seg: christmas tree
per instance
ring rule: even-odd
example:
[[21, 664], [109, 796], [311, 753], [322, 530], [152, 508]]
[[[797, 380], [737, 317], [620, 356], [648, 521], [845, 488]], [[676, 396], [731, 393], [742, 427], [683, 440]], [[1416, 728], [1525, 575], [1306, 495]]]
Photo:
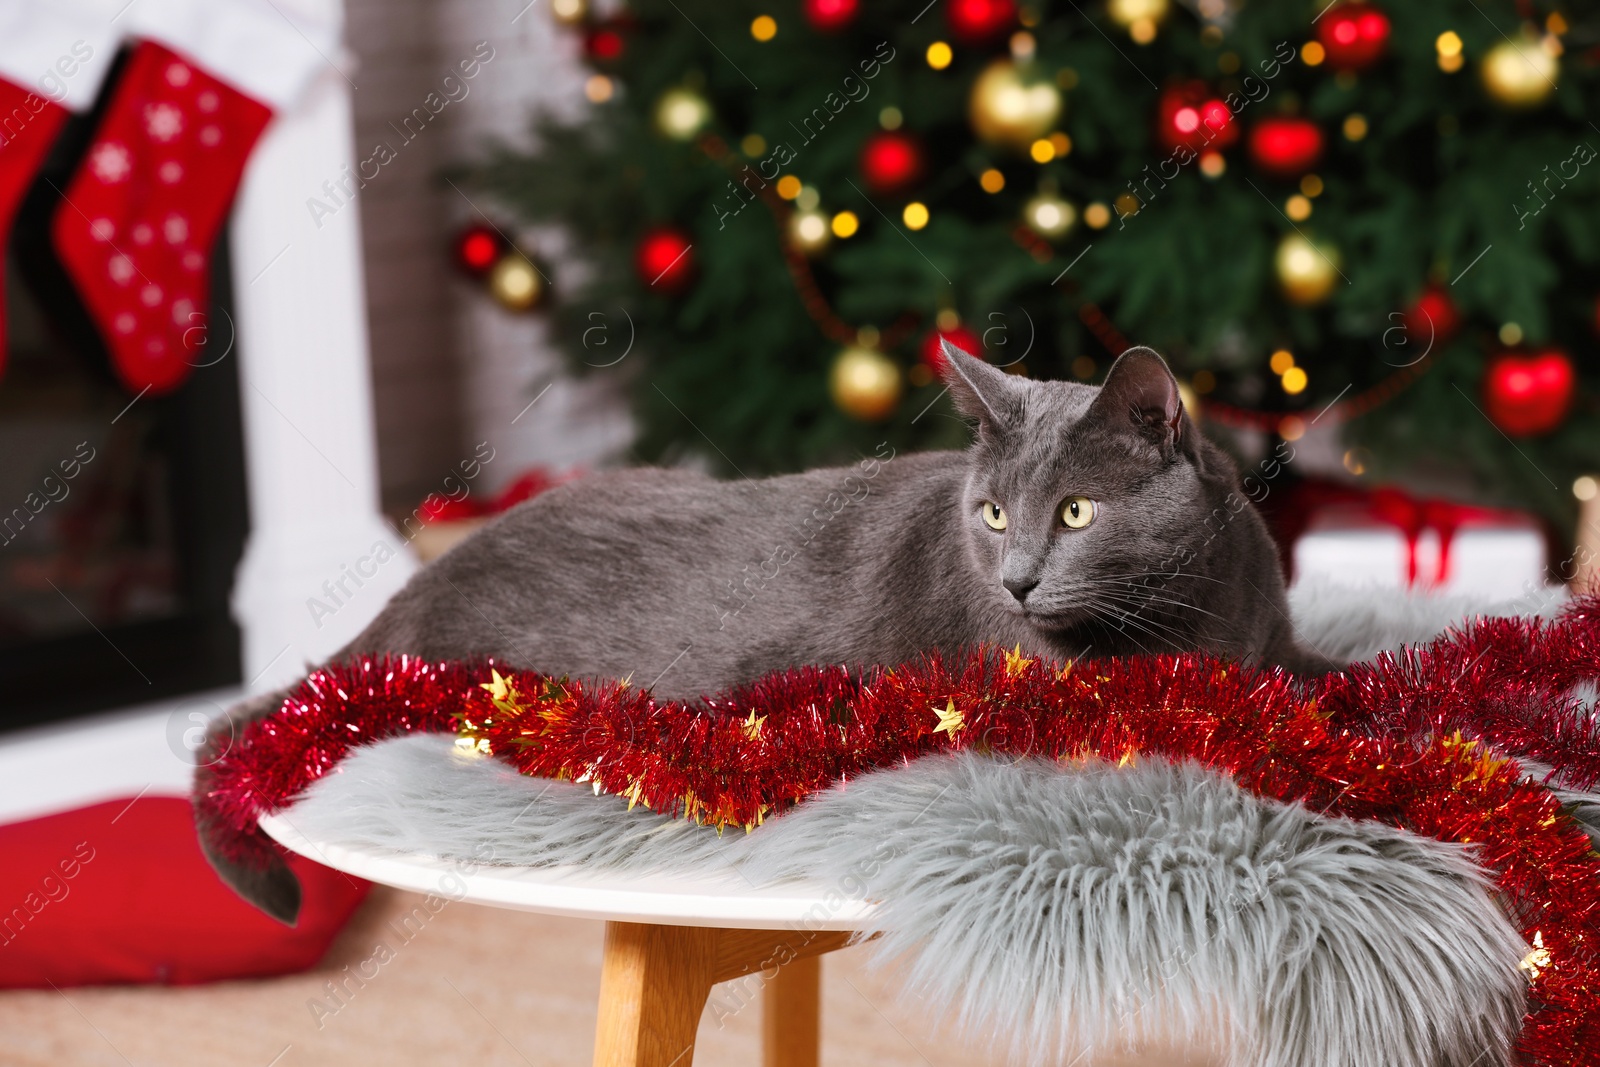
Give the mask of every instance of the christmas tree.
[[[1600, 131], [1589, 118], [1600, 99], [1600, 19], [1532, 0], [1411, 0], [1407, 3], [1120, 0], [1015, 5], [1011, 0], [777, 0], [748, 4], [638, 0], [606, 13], [564, 0], [555, 9], [583, 42], [593, 109], [579, 120], [536, 119], [532, 154], [500, 145], [469, 176], [526, 221], [566, 226], [585, 269], [560, 279], [550, 314], [574, 367], [629, 374], [645, 460], [701, 454], [717, 468], [752, 475], [856, 457], [887, 441], [897, 448], [948, 446], [964, 440], [935, 376], [939, 332], [1020, 374], [1094, 381], [1127, 343], [1151, 344], [1167, 357], [1212, 430], [1246, 426], [1295, 439], [1314, 423], [1340, 425], [1352, 469], [1397, 478], [1437, 465], [1470, 477], [1480, 497], [1536, 508], [1570, 530], [1575, 480], [1600, 468], [1600, 435], [1592, 394], [1600, 280]], [[610, 367], [626, 336], [636, 339], [627, 361]]]

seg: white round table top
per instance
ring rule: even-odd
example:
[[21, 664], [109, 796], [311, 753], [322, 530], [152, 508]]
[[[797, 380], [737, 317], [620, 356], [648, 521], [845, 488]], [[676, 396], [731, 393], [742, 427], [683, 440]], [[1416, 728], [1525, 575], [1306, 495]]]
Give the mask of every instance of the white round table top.
[[489, 906], [592, 919], [718, 928], [759, 929], [857, 930], [874, 908], [870, 902], [849, 897], [820, 883], [792, 882], [757, 888], [730, 872], [703, 876], [646, 875], [596, 871], [571, 866], [538, 868], [466, 863], [426, 855], [356, 848], [313, 840], [298, 832], [282, 813], [260, 817], [260, 829], [289, 850], [348, 874], [401, 889]]

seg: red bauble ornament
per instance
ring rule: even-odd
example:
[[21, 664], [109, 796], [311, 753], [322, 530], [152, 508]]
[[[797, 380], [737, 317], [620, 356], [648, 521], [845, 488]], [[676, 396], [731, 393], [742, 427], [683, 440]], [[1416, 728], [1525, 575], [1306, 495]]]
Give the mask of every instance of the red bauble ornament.
[[1403, 314], [1403, 323], [1408, 343], [1417, 349], [1412, 355], [1418, 357], [1433, 346], [1447, 341], [1455, 335], [1460, 325], [1460, 313], [1445, 288], [1430, 283]]
[[839, 31], [855, 20], [859, 5], [858, 0], [804, 0], [803, 13], [806, 20], [813, 29], [821, 33], [830, 33]]
[[609, 22], [590, 28], [585, 35], [583, 44], [585, 56], [591, 61], [605, 63], [615, 62], [621, 58], [625, 50], [625, 41], [620, 24]]
[[1491, 361], [1485, 376], [1483, 389], [1486, 412], [1495, 425], [1510, 436], [1531, 436], [1549, 432], [1560, 426], [1569, 409], [1576, 390], [1576, 374], [1570, 357], [1561, 349], [1552, 348], [1526, 355], [1503, 353]]
[[454, 256], [459, 267], [470, 276], [481, 277], [487, 274], [507, 248], [506, 242], [495, 228], [486, 224], [474, 224], [463, 229], [454, 239]]
[[864, 179], [875, 193], [892, 194], [909, 188], [921, 176], [924, 166], [924, 155], [920, 144], [914, 136], [900, 131], [878, 131], [869, 136], [862, 147], [859, 163]]
[[1318, 39], [1324, 48], [1328, 64], [1337, 70], [1357, 70], [1369, 66], [1382, 55], [1390, 35], [1389, 18], [1376, 6], [1358, 1], [1341, 4], [1325, 14], [1318, 22], [1317, 31]]
[[1254, 126], [1249, 134], [1248, 150], [1253, 163], [1264, 172], [1279, 178], [1296, 178], [1312, 169], [1320, 159], [1324, 146], [1324, 137], [1321, 128], [1308, 119], [1288, 116], [1267, 117]]
[[919, 352], [922, 362], [935, 372], [941, 372], [945, 365], [945, 358], [942, 345], [946, 342], [976, 358], [984, 359], [984, 350], [981, 338], [963, 326], [958, 325], [948, 329], [935, 329], [930, 331], [922, 341]]
[[689, 285], [694, 273], [694, 261], [692, 257], [692, 242], [683, 231], [670, 227], [661, 227], [647, 232], [639, 241], [635, 255], [635, 266], [640, 280], [649, 288], [670, 293], [680, 292]]
[[1158, 102], [1157, 137], [1168, 150], [1185, 147], [1195, 151], [1227, 147], [1239, 139], [1239, 127], [1230, 110], [1223, 101], [1209, 95], [1209, 90], [1202, 81], [1175, 84], [1163, 92]]
[[1016, 0], [949, 0], [946, 11], [948, 23], [954, 36], [962, 42], [971, 44], [984, 42], [999, 36], [1015, 24], [1017, 13]]

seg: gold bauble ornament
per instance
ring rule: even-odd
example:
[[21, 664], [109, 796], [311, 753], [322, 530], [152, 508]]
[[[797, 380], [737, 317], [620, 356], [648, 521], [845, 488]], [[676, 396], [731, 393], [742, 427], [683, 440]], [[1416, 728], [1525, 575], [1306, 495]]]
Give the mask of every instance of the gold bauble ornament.
[[1166, 18], [1170, 7], [1169, 0], [1108, 0], [1107, 13], [1112, 20], [1128, 31], [1130, 36], [1136, 43], [1147, 44], [1154, 39], [1158, 25]]
[[588, 15], [590, 6], [588, 0], [551, 0], [551, 15], [558, 23], [570, 26], [578, 25], [584, 22]]
[[974, 82], [969, 102], [969, 117], [975, 133], [986, 142], [1025, 149], [1055, 128], [1063, 110], [1062, 94], [1056, 84], [1036, 68], [1020, 66], [1009, 59], [1000, 59], [990, 64]]
[[654, 115], [657, 128], [668, 137], [682, 141], [690, 140], [709, 123], [712, 113], [710, 104], [701, 93], [685, 87], [680, 87], [664, 92], [657, 102]]
[[526, 311], [535, 307], [540, 301], [544, 292], [544, 283], [537, 269], [528, 257], [519, 251], [512, 250], [503, 254], [492, 267], [488, 277], [488, 286], [493, 297], [501, 306], [513, 311]]
[[1480, 71], [1484, 87], [1496, 101], [1509, 108], [1532, 108], [1544, 103], [1554, 91], [1559, 74], [1559, 61], [1555, 52], [1540, 40], [1525, 35], [1519, 38], [1503, 41], [1490, 49], [1483, 58]]
[[1077, 212], [1072, 204], [1051, 192], [1046, 191], [1039, 194], [1025, 204], [1023, 214], [1028, 227], [1046, 239], [1057, 240], [1069, 234], [1077, 220]]
[[895, 362], [874, 349], [853, 346], [842, 351], [831, 368], [829, 382], [831, 394], [838, 407], [852, 417], [865, 421], [881, 421], [892, 415], [898, 404], [902, 388], [902, 371]]
[[796, 210], [790, 217], [788, 228], [789, 237], [793, 245], [808, 255], [814, 255], [826, 248], [831, 240], [830, 218], [827, 214], [818, 210]]
[[1296, 232], [1285, 236], [1277, 247], [1274, 263], [1276, 276], [1285, 295], [1291, 302], [1303, 305], [1317, 304], [1330, 294], [1340, 278], [1338, 266], [1339, 254], [1333, 246], [1312, 241]]

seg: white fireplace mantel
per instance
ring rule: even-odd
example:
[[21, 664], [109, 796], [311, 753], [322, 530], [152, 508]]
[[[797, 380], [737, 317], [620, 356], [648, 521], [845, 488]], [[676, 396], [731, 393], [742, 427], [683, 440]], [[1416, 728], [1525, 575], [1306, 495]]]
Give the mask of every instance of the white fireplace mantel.
[[[325, 198], [323, 182], [337, 181], [354, 161], [349, 76], [330, 60], [297, 106], [274, 118], [251, 158], [234, 207], [231, 232], [237, 343], [251, 526], [231, 601], [242, 635], [246, 687], [257, 692], [288, 684], [357, 634], [417, 567], [414, 555], [380, 513], [359, 209], [350, 201], [332, 215], [308, 211], [307, 198]], [[315, 18], [338, 25], [340, 0], [301, 0]]]

